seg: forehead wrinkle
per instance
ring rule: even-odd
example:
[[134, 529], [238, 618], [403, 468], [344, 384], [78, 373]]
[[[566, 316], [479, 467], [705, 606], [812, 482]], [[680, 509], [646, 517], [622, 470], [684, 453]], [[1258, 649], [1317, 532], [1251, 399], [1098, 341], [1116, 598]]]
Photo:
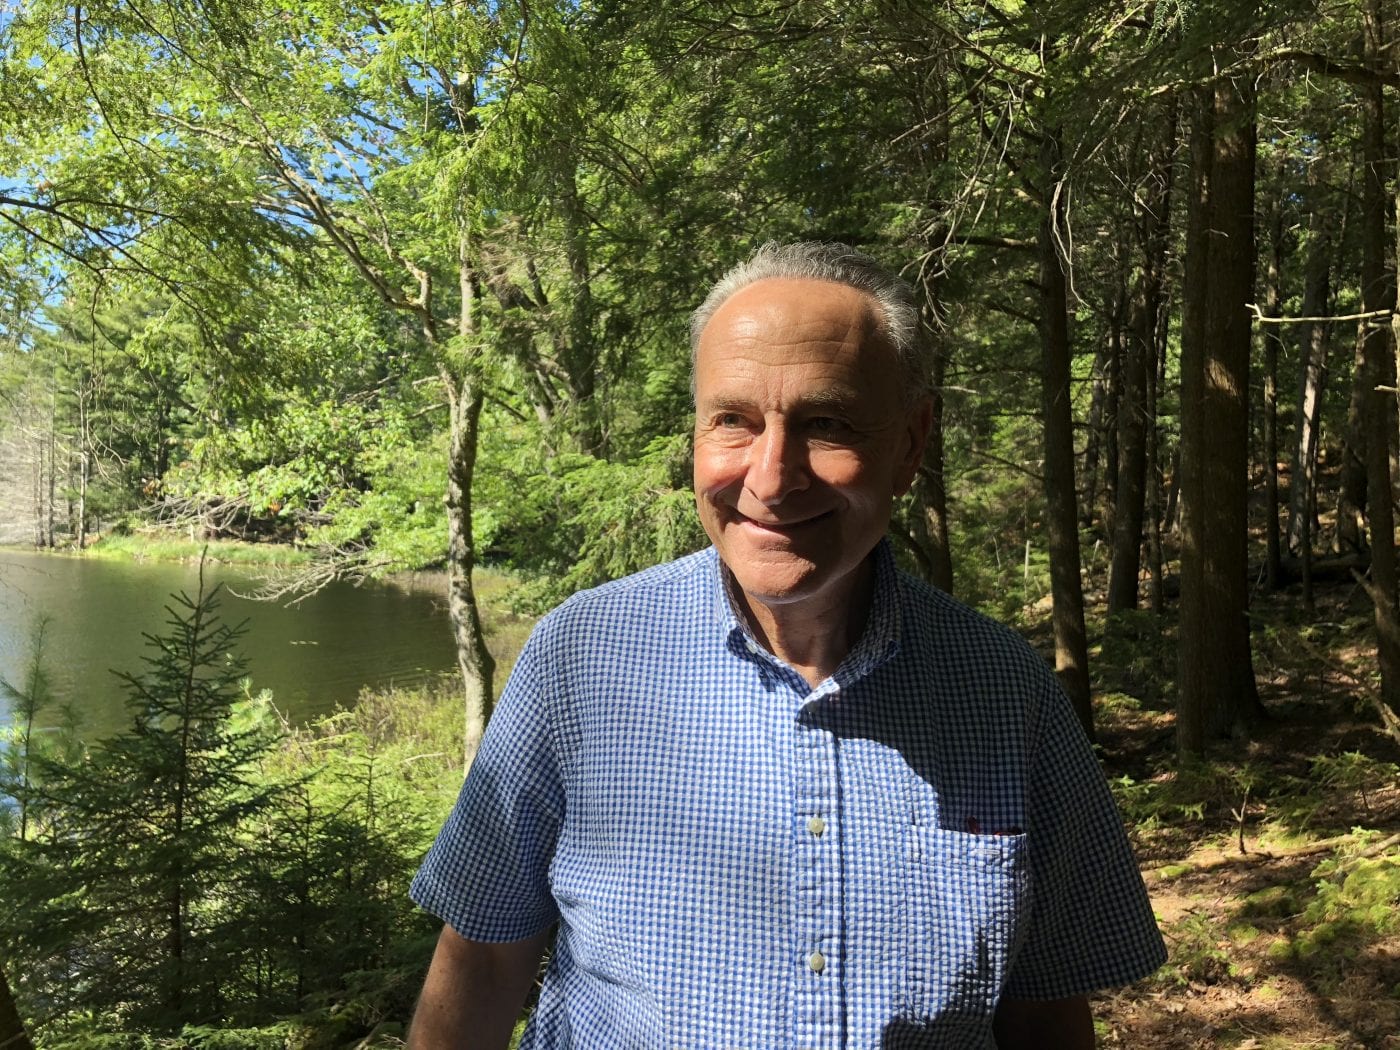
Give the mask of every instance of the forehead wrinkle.
[[[812, 339], [806, 333], [814, 326], [828, 332], [832, 329], [833, 316], [829, 313], [819, 319], [809, 320], [806, 311], [795, 309], [790, 302], [776, 301], [761, 296], [766, 284], [815, 284], [828, 286], [835, 298], [853, 299], [856, 309], [850, 312], [839, 338], [823, 337], [815, 341], [830, 341], [846, 344], [853, 340], [858, 345], [878, 336], [882, 311], [868, 293], [841, 283], [812, 278], [766, 278], [738, 290], [719, 307], [710, 323], [722, 318], [731, 338], [744, 342], [764, 342], [778, 344]], [[760, 330], [771, 327], [790, 328], [799, 333], [797, 339], [761, 339]]]

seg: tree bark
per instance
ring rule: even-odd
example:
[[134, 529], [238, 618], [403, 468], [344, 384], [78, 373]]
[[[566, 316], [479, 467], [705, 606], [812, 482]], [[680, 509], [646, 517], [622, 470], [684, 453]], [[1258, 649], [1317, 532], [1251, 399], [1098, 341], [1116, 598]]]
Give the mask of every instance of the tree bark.
[[1253, 671], [1249, 627], [1249, 580], [1247, 554], [1249, 480], [1249, 370], [1252, 332], [1247, 304], [1253, 300], [1255, 145], [1253, 86], [1245, 81], [1220, 80], [1214, 88], [1214, 156], [1211, 168], [1211, 227], [1207, 264], [1206, 325], [1201, 421], [1203, 426], [1195, 470], [1200, 478], [1201, 567], [1200, 572], [1202, 631], [1192, 634], [1197, 646], [1183, 652], [1183, 659], [1197, 659], [1204, 668], [1202, 706], [1207, 732], [1215, 737], [1242, 729], [1262, 714]]
[[1203, 556], [1201, 476], [1197, 468], [1204, 436], [1204, 373], [1209, 242], [1214, 128], [1213, 95], [1208, 87], [1193, 91], [1190, 140], [1190, 177], [1183, 277], [1180, 382], [1181, 435], [1174, 474], [1178, 495], [1177, 518], [1180, 536], [1180, 579], [1177, 692], [1177, 749], [1182, 756], [1203, 754], [1207, 737], [1203, 668], [1196, 655], [1202, 645], [1203, 617], [1202, 567]]
[[16, 1006], [4, 967], [0, 964], [0, 1050], [33, 1050], [33, 1046]]
[[931, 391], [932, 407], [932, 424], [919, 475], [921, 488], [920, 499], [928, 541], [928, 550], [930, 582], [946, 592], [953, 593], [954, 579], [948, 524], [944, 436], [944, 416], [945, 400], [943, 388], [948, 360], [948, 344], [941, 334], [935, 334]]
[[1366, 551], [1367, 464], [1366, 455], [1367, 428], [1365, 419], [1366, 403], [1364, 384], [1365, 363], [1364, 358], [1365, 322], [1360, 322], [1357, 327], [1353, 358], [1353, 377], [1342, 444], [1336, 524], [1331, 547], [1336, 554]]
[[1104, 422], [1108, 392], [1107, 372], [1109, 353], [1109, 339], [1106, 335], [1098, 344], [1092, 370], [1092, 382], [1084, 459], [1084, 481], [1085, 487], [1084, 504], [1081, 510], [1081, 524], [1089, 528], [1099, 519], [1098, 506], [1100, 495], [1100, 460], [1105, 439]]
[[1145, 292], [1140, 283], [1134, 297], [1131, 337], [1122, 355], [1122, 383], [1118, 409], [1119, 457], [1115, 502], [1112, 558], [1108, 591], [1108, 610], [1110, 614], [1137, 608], [1145, 503], [1147, 459], [1147, 372], [1152, 346], [1151, 338], [1143, 339], [1146, 313], [1149, 307], [1143, 297]]
[[596, 396], [599, 357], [594, 331], [595, 308], [592, 292], [587, 236], [587, 225], [578, 193], [575, 172], [570, 171], [565, 178], [560, 204], [565, 224], [565, 251], [570, 274], [572, 301], [569, 305], [567, 344], [560, 356], [568, 379], [575, 422], [574, 428], [581, 451], [594, 455], [605, 455], [606, 438]]
[[[1148, 524], [1150, 597], [1152, 611], [1160, 617], [1165, 610], [1164, 577], [1164, 558], [1162, 538], [1163, 522], [1163, 478], [1160, 460], [1161, 456], [1160, 429], [1157, 422], [1160, 384], [1158, 363], [1154, 361], [1154, 367], [1149, 370], [1148, 400], [1150, 424], [1147, 431], [1148, 490], [1146, 515]], [[1156, 343], [1158, 361], [1162, 359], [1165, 345], [1162, 328], [1159, 324]]]
[[1151, 152], [1145, 184], [1137, 196], [1135, 223], [1142, 259], [1134, 285], [1130, 309], [1129, 344], [1123, 355], [1121, 395], [1119, 401], [1119, 465], [1107, 610], [1111, 613], [1137, 608], [1145, 511], [1151, 464], [1149, 457], [1150, 433], [1155, 427], [1155, 410], [1149, 393], [1154, 383], [1158, 357], [1157, 335], [1167, 246], [1173, 154], [1176, 134], [1174, 105], [1164, 133]]
[[[1262, 426], [1265, 491], [1266, 579], [1270, 591], [1280, 587], [1281, 542], [1279, 513], [1278, 457], [1279, 453], [1277, 424], [1278, 412], [1278, 364], [1283, 335], [1278, 326], [1267, 326], [1263, 333], [1265, 356], [1262, 396]], [[1270, 248], [1263, 290], [1263, 311], [1266, 316], [1282, 317], [1281, 275], [1284, 249], [1283, 202], [1275, 201], [1270, 227]]]
[[[1366, 325], [1362, 342], [1362, 393], [1366, 443], [1367, 503], [1371, 549], [1370, 593], [1376, 625], [1382, 702], [1400, 715], [1400, 587], [1397, 576], [1390, 452], [1395, 430], [1395, 404], [1392, 391], [1395, 386], [1396, 368], [1387, 326]], [[1386, 268], [1386, 238], [1391, 200], [1387, 192], [1391, 165], [1387, 157], [1384, 94], [1380, 84], [1362, 88], [1363, 137], [1362, 312], [1397, 307], [1394, 275]], [[1365, 14], [1365, 52], [1368, 66], [1379, 69], [1384, 46], [1381, 0], [1369, 0]]]
[[1092, 738], [1093, 726], [1083, 603], [1070, 393], [1071, 351], [1068, 327], [1067, 282], [1060, 238], [1063, 233], [1067, 184], [1062, 180], [1061, 146], [1057, 133], [1045, 131], [1042, 143], [1045, 200], [1039, 236], [1040, 333], [1042, 346], [1042, 404], [1045, 445], [1044, 479], [1052, 593], [1052, 617], [1055, 641], [1056, 672], [1087, 734]]
[[483, 388], [477, 372], [477, 309], [480, 292], [464, 231], [461, 238], [459, 277], [461, 295], [460, 338], [460, 376], [447, 380], [451, 414], [446, 502], [448, 525], [448, 606], [464, 688], [464, 767], [469, 767], [480, 745], [493, 703], [494, 660], [487, 648], [471, 578], [476, 560], [472, 528], [472, 487], [478, 447], [480, 413], [484, 402]]
[[[1295, 414], [1295, 440], [1291, 453], [1290, 498], [1286, 545], [1290, 552], [1298, 553], [1306, 538], [1310, 543], [1315, 523], [1313, 519], [1316, 487], [1322, 399], [1325, 391], [1327, 350], [1330, 336], [1329, 326], [1323, 323], [1313, 323], [1300, 328], [1300, 370], [1297, 408]], [[1302, 316], [1325, 316], [1330, 304], [1330, 266], [1331, 246], [1330, 223], [1324, 207], [1315, 204], [1309, 219], [1310, 232], [1308, 254], [1304, 267], [1304, 284], [1301, 308]]]
[[56, 547], [55, 519], [56, 515], [57, 443], [57, 411], [58, 378], [56, 372], [51, 376], [51, 401], [46, 453], [47, 465], [46, 488], [46, 506], [44, 522], [44, 546], [50, 550]]
[[76, 391], [79, 414], [79, 431], [78, 498], [74, 533], [75, 537], [75, 546], [80, 553], [85, 551], [87, 546], [87, 501], [90, 472], [92, 442], [87, 404], [89, 381], [84, 377], [80, 381]]
[[[931, 271], [924, 274], [920, 281], [923, 292], [923, 316], [932, 344], [930, 386], [932, 409], [931, 429], [916, 483], [918, 508], [923, 517], [922, 528], [926, 541], [928, 581], [948, 593], [953, 593], [954, 579], [948, 521], [944, 431], [945, 399], [944, 389], [950, 353], [944, 322], [944, 305], [940, 297], [937, 276]], [[934, 237], [942, 237], [941, 229]]]
[[1121, 451], [1119, 435], [1123, 377], [1122, 326], [1116, 321], [1110, 324], [1105, 351], [1105, 393], [1102, 432], [1104, 439], [1102, 517], [1105, 534], [1113, 536], [1116, 526], [1117, 490], [1120, 468]]

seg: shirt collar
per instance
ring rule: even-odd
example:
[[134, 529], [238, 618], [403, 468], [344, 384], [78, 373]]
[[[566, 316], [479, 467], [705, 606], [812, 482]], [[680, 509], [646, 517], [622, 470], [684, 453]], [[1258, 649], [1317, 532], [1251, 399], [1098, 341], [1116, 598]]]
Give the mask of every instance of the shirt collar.
[[[833, 676], [839, 686], [844, 687], [870, 673], [893, 656], [898, 650], [901, 632], [901, 587], [890, 541], [887, 537], [881, 539], [870, 555], [874, 571], [874, 584], [869, 615], [864, 630]], [[712, 546], [708, 551], [712, 582], [712, 605], [715, 622], [732, 648], [739, 652], [747, 651], [775, 663], [780, 662], [757, 642], [739, 610], [733, 577], [719, 558], [717, 550]]]

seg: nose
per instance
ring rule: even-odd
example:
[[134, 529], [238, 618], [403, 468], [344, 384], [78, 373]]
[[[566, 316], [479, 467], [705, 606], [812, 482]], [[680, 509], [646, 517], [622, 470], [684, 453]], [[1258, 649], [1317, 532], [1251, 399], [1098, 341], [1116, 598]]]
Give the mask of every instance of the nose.
[[768, 424], [750, 446], [750, 453], [745, 480], [745, 487], [753, 497], [766, 506], [776, 506], [792, 493], [808, 486], [806, 450], [802, 443], [781, 424]]

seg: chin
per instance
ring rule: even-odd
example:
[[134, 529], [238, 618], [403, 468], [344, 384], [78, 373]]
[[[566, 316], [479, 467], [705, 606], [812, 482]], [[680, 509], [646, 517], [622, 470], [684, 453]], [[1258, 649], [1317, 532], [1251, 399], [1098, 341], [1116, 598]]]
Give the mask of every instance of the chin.
[[731, 571], [739, 588], [750, 600], [771, 606], [783, 606], [800, 602], [817, 594], [823, 589], [824, 580], [809, 563], [802, 567], [794, 566], [792, 572], [739, 572]]

